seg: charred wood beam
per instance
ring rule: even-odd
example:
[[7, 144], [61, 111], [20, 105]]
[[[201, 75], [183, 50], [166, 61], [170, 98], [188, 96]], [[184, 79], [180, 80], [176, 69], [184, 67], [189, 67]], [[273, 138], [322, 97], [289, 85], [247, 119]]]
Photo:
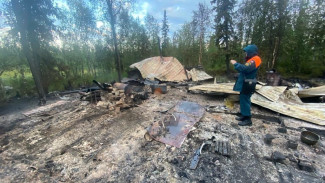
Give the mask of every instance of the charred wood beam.
[[101, 83], [97, 82], [99, 81], [93, 80], [93, 84], [94, 83], [102, 90], [107, 91], [107, 89], [102, 86]]

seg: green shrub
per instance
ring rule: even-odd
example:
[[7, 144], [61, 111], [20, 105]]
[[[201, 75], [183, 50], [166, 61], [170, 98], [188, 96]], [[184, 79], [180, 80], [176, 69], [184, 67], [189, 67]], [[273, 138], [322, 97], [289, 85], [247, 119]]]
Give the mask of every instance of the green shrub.
[[37, 93], [34, 81], [32, 77], [29, 77], [23, 78], [19, 76], [20, 77], [11, 78], [10, 81], [10, 86], [14, 87], [13, 88], [13, 91], [8, 94], [10, 98], [11, 97], [15, 97], [13, 96], [20, 97], [32, 96], [35, 95]]

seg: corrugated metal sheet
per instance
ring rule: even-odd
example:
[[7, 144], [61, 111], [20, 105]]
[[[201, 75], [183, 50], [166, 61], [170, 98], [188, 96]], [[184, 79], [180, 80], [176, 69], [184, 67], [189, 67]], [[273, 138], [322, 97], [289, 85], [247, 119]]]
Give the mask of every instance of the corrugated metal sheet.
[[268, 99], [272, 101], [277, 101], [279, 98], [281, 94], [283, 94], [287, 87], [285, 86], [264, 86], [259, 89], [255, 91]]
[[319, 86], [321, 87], [316, 87], [308, 89], [305, 89], [298, 92], [299, 97], [303, 98], [310, 97], [325, 96], [325, 86]]
[[192, 79], [192, 81], [201, 81], [210, 79], [214, 78], [212, 77], [205, 72], [201, 70], [198, 70], [194, 68], [191, 70], [187, 72], [190, 74], [190, 75]]
[[167, 81], [178, 82], [182, 81], [187, 80], [186, 72], [183, 66], [176, 58], [172, 57], [163, 57], [163, 59], [160, 58], [162, 57], [152, 57], [139, 62], [135, 63], [130, 66], [130, 68], [137, 68], [140, 72], [143, 78], [155, 78], [162, 81]]
[[309, 104], [303, 103], [303, 104], [295, 102], [295, 101], [284, 99], [280, 99], [274, 102], [271, 101], [259, 94], [255, 93], [251, 98], [251, 102], [258, 105], [280, 113], [289, 116], [299, 119], [301, 119], [312, 123], [324, 126], [325, 124], [325, 104], [319, 103]]

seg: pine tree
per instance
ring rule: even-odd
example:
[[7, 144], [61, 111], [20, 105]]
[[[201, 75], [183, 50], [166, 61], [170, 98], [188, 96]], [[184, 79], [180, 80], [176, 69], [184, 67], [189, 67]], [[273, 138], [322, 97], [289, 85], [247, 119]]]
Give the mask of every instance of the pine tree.
[[231, 39], [233, 38], [234, 32], [233, 17], [232, 19], [233, 14], [233, 10], [235, 5], [235, 0], [212, 0], [210, 4], [214, 5], [213, 9], [216, 13], [216, 16], [214, 20], [215, 21], [216, 41], [216, 45], [224, 48], [226, 57], [225, 61], [226, 65], [227, 73], [229, 74], [230, 69], [229, 67], [230, 55], [229, 51], [230, 52], [229, 48]]
[[314, 4], [313, 4], [315, 8], [313, 9], [311, 19], [311, 35], [310, 46], [313, 50], [313, 57], [317, 64], [321, 64], [325, 67], [325, 1], [321, 0], [315, 0]]
[[161, 42], [162, 46], [161, 45], [162, 49], [162, 56], [167, 56], [167, 49], [169, 45], [169, 39], [168, 35], [169, 29], [168, 21], [167, 17], [166, 10], [164, 10], [164, 15], [162, 29], [162, 44]]
[[209, 26], [210, 22], [210, 17], [211, 11], [205, 4], [199, 3], [199, 8], [198, 10], [193, 12], [193, 23], [197, 25], [198, 26], [196, 26], [198, 30], [197, 31], [199, 35], [199, 48], [200, 46], [199, 55], [199, 59], [198, 64], [201, 65], [202, 63], [202, 57], [204, 49], [205, 39], [206, 32]]
[[146, 30], [150, 40], [151, 48], [151, 56], [155, 56], [159, 55], [159, 46], [161, 45], [158, 45], [159, 41], [159, 31], [160, 29], [158, 21], [151, 15], [148, 14], [145, 18], [145, 22]]

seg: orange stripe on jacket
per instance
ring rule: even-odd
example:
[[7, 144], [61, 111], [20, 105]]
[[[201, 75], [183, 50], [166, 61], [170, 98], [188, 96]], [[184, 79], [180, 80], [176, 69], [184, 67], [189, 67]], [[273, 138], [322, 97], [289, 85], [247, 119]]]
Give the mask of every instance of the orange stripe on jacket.
[[247, 63], [251, 62], [252, 61], [256, 62], [255, 63], [256, 68], [260, 66], [262, 62], [261, 58], [259, 56], [255, 56], [253, 57], [246, 62]]

